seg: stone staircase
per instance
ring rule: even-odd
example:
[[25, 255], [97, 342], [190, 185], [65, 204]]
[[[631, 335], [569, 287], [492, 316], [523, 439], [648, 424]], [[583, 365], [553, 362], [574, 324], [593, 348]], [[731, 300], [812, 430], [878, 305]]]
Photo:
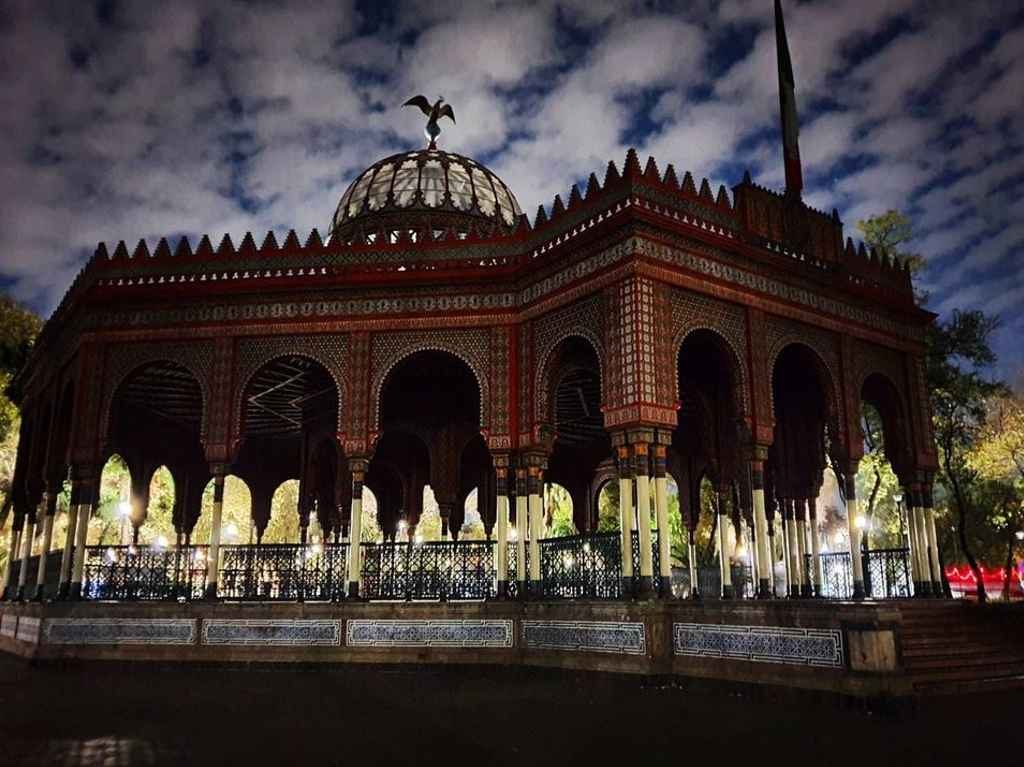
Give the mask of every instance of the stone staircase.
[[935, 694], [1024, 688], [1024, 604], [980, 606], [959, 600], [926, 600], [901, 604], [903, 630], [901, 639], [902, 659], [916, 693]]

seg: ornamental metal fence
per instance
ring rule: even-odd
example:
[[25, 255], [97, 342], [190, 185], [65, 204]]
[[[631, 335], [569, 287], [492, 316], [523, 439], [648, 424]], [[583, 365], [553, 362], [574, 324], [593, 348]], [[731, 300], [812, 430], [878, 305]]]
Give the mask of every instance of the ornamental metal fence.
[[[913, 587], [909, 559], [909, 550], [904, 548], [869, 550], [860, 554], [863, 565], [865, 596], [874, 599], [899, 599], [913, 597]], [[849, 552], [832, 552], [819, 555], [822, 573], [819, 596], [829, 599], [848, 600], [853, 598], [853, 577]], [[805, 560], [808, 570], [812, 567], [813, 555], [808, 555]]]
[[208, 546], [195, 546], [186, 548], [146, 546], [120, 545], [116, 546], [86, 546], [82, 584], [82, 598], [87, 600], [152, 601], [202, 598], [207, 570]]
[[491, 541], [462, 540], [415, 543], [362, 543], [361, 594], [372, 600], [481, 600], [496, 597], [495, 544]]
[[218, 596], [228, 600], [251, 601], [334, 601], [344, 597], [346, 588], [346, 563], [348, 544], [328, 544], [266, 544], [222, 546], [218, 588]]
[[[660, 555], [658, 545], [658, 530], [651, 530], [652, 559], [652, 570], [653, 574], [652, 585], [655, 593], [660, 593], [661, 586], [660, 565]], [[641, 550], [638, 530], [633, 530], [631, 534], [634, 593], [637, 593], [641, 569]]]
[[541, 596], [546, 599], [618, 599], [621, 595], [621, 560], [620, 537], [618, 533], [595, 533], [540, 540], [539, 547], [541, 558]]

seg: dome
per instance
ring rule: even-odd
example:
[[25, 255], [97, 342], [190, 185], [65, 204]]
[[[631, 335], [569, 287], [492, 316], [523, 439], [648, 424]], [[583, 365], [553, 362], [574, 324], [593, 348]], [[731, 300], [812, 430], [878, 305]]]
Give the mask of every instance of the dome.
[[476, 161], [460, 155], [435, 149], [424, 149], [399, 154], [380, 160], [360, 174], [344, 193], [334, 215], [331, 231], [333, 236], [350, 241], [356, 229], [426, 229], [441, 232], [454, 228], [459, 233], [466, 234], [474, 224], [509, 233], [517, 224], [522, 211], [511, 191], [494, 173]]

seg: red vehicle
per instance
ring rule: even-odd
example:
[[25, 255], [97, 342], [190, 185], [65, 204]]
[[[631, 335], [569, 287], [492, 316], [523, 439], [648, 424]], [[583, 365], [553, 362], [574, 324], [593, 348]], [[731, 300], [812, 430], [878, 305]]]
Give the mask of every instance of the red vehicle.
[[[977, 577], [967, 564], [946, 567], [946, 575], [954, 598], [977, 599]], [[1005, 582], [1005, 568], [987, 568], [982, 565], [980, 568], [987, 596], [991, 598], [1002, 598]], [[1024, 563], [1018, 563], [1010, 577], [1010, 599], [1024, 599]]]

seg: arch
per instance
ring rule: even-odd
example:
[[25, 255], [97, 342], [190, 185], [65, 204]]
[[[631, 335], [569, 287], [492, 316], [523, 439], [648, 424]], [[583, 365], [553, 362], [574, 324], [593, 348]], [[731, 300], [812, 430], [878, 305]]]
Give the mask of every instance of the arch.
[[562, 332], [554, 337], [539, 357], [537, 369], [534, 379], [534, 422], [553, 421], [554, 399], [552, 395], [550, 378], [554, 362], [557, 357], [556, 352], [568, 339], [577, 338], [589, 345], [597, 361], [597, 369], [600, 391], [600, 405], [605, 405], [605, 384], [606, 380], [604, 350], [599, 338], [591, 329], [577, 326]]
[[407, 359], [421, 352], [435, 352], [446, 354], [459, 360], [466, 366], [476, 381], [479, 397], [478, 427], [485, 432], [491, 424], [489, 379], [480, 360], [474, 360], [471, 354], [455, 346], [436, 339], [412, 338], [389, 351], [381, 366], [374, 370], [370, 391], [373, 410], [371, 421], [371, 436], [380, 432], [381, 428], [380, 416], [382, 403], [382, 394], [388, 378], [393, 370]]
[[98, 476], [96, 503], [90, 518], [86, 545], [117, 544], [130, 541], [129, 501], [132, 483], [135, 478], [127, 461], [119, 453], [110, 453], [102, 464]]
[[336, 432], [340, 427], [342, 408], [341, 391], [337, 379], [328, 366], [324, 365], [317, 357], [300, 351], [300, 352], [277, 354], [267, 359], [261, 364], [253, 369], [246, 378], [244, 384], [240, 389], [237, 406], [239, 414], [236, 424], [237, 431], [236, 436], [243, 439], [246, 435], [247, 425], [246, 419], [248, 409], [246, 403], [252, 399], [247, 396], [250, 388], [258, 376], [265, 371], [271, 370], [275, 365], [288, 360], [303, 360], [315, 366], [314, 370], [322, 373], [333, 383], [334, 405], [336, 411], [334, 420]]
[[104, 379], [105, 383], [100, 408], [100, 434], [103, 441], [109, 437], [113, 404], [118, 391], [127, 380], [149, 365], [164, 363], [176, 365], [188, 371], [199, 386], [201, 397], [199, 439], [204, 443], [207, 435], [207, 414], [212, 397], [211, 375], [213, 354], [212, 343], [158, 345], [144, 344], [134, 344], [114, 347], [109, 353]]
[[[731, 363], [730, 367], [733, 377], [733, 398], [737, 413], [745, 417], [750, 416], [750, 391], [748, 370], [743, 362], [744, 356], [731, 340], [717, 328], [705, 323], [690, 323], [683, 327], [673, 339], [674, 360], [677, 367], [685, 341], [695, 333], [707, 333], [714, 339], [714, 343], [720, 348]], [[677, 402], [681, 399], [678, 374], [673, 376], [675, 397]]]
[[343, 432], [344, 403], [351, 402], [348, 373], [340, 361], [347, 358], [347, 343], [342, 339], [331, 336], [318, 336], [296, 336], [250, 339], [240, 343], [238, 351], [239, 362], [236, 371], [236, 380], [240, 383], [232, 410], [233, 418], [230, 433], [237, 438], [241, 435], [243, 427], [244, 393], [253, 378], [260, 370], [282, 358], [291, 357], [303, 357], [323, 368], [334, 382], [338, 404], [336, 431]]
[[774, 418], [775, 408], [773, 380], [778, 359], [785, 350], [793, 346], [800, 346], [812, 354], [815, 361], [815, 369], [820, 383], [824, 388], [830, 415], [830, 426], [834, 428], [838, 444], [845, 445], [846, 427], [840, 396], [840, 387], [839, 362], [837, 353], [825, 351], [823, 340], [816, 337], [816, 329], [808, 329], [808, 333], [802, 333], [792, 330], [784, 333], [773, 341], [768, 351], [767, 364], [769, 410]]
[[[253, 503], [253, 492], [248, 482], [236, 474], [226, 474], [224, 481], [224, 490], [222, 512], [222, 530], [221, 541], [222, 545], [244, 544], [256, 540], [256, 525], [252, 515]], [[209, 540], [212, 516], [214, 489], [214, 481], [212, 477], [202, 486], [198, 519], [192, 531], [193, 540], [197, 543], [205, 543]]]
[[[878, 372], [872, 372], [863, 376], [858, 386], [858, 413], [862, 412], [864, 405], [869, 405], [875, 409], [881, 419], [883, 448], [885, 456], [902, 484], [907, 484], [911, 479], [913, 460], [912, 442], [907, 415], [909, 409], [905, 400], [899, 389], [889, 376]], [[865, 435], [860, 433], [860, 443]]]

